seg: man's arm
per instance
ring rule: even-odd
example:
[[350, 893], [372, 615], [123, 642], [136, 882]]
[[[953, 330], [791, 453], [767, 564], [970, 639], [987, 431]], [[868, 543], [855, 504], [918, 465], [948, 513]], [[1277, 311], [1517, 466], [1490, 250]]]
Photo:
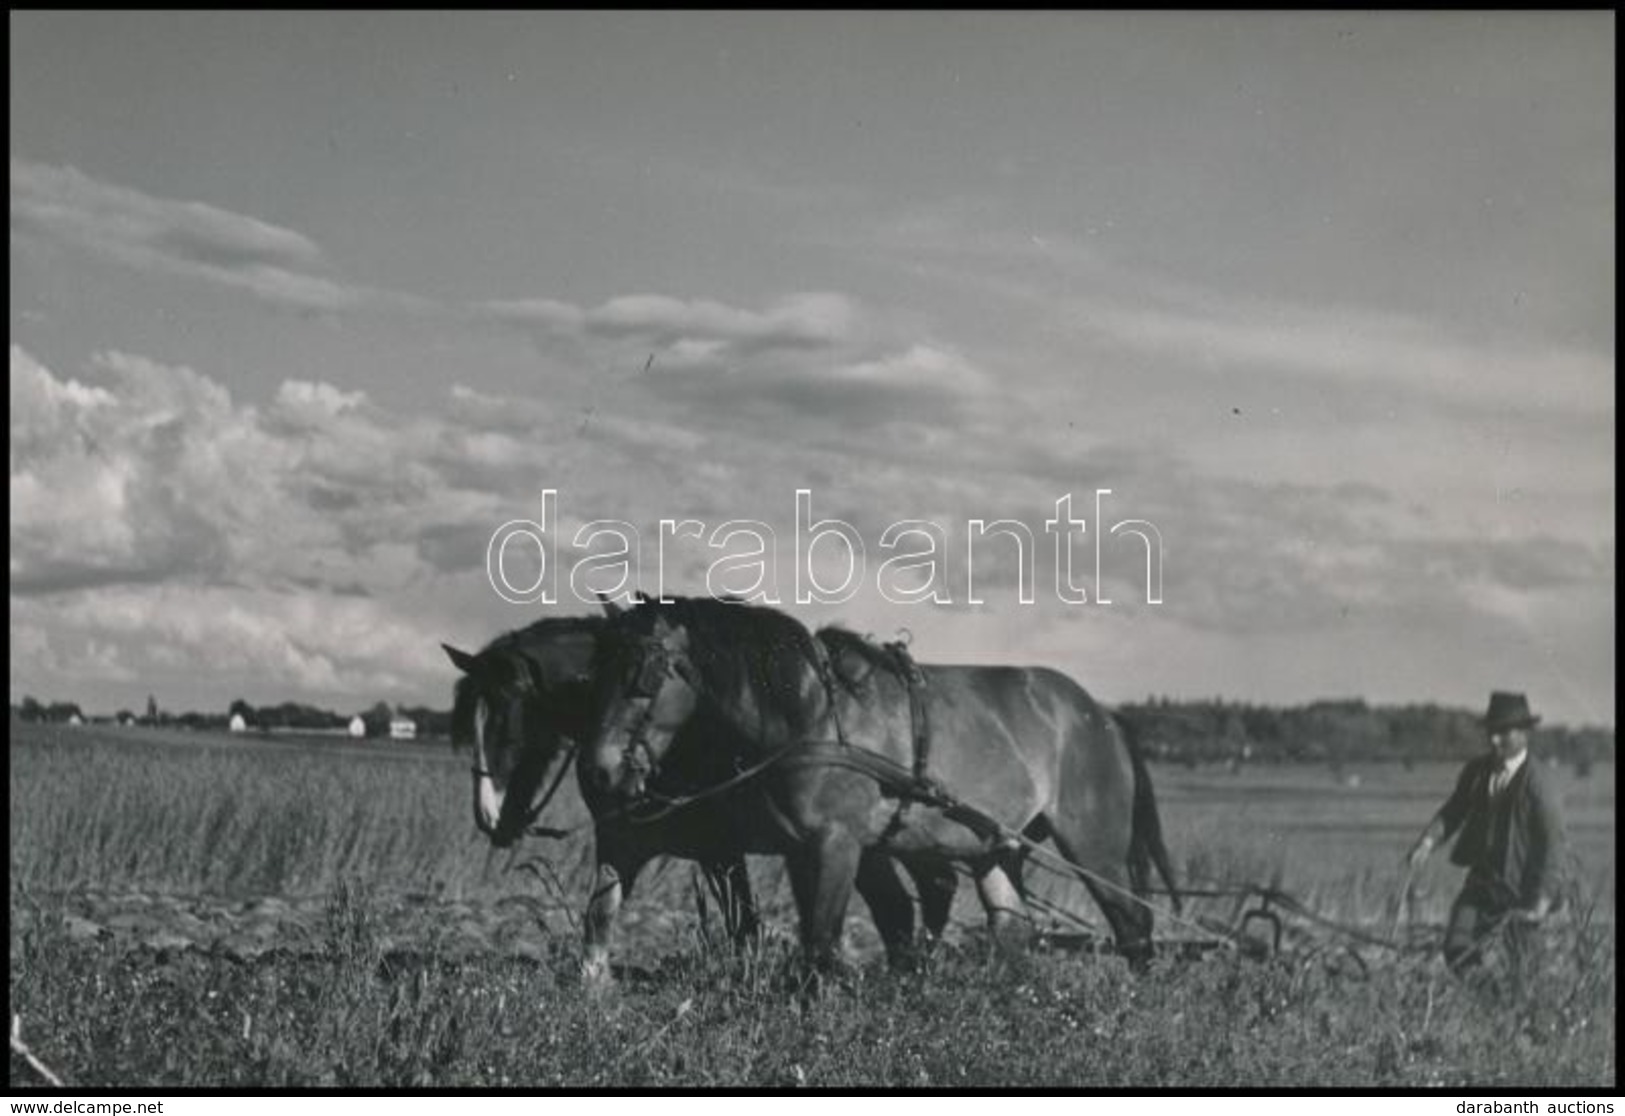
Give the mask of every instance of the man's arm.
[[1458, 776], [1457, 782], [1451, 794], [1423, 830], [1409, 852], [1407, 859], [1411, 870], [1416, 871], [1424, 864], [1438, 843], [1449, 838], [1460, 826], [1466, 814], [1473, 780], [1474, 765], [1469, 763]]

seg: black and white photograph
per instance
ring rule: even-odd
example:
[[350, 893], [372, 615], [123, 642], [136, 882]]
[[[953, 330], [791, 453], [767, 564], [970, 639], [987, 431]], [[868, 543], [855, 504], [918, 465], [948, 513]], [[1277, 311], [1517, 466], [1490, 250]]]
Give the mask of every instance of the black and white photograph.
[[35, 1095], [366, 1094], [845, 1091], [1102, 1093], [1147, 1098], [1209, 1092], [1578, 1097], [1616, 1090], [1615, 12], [1583, 11], [428, 10], [12, 11], [10, 15], [10, 1092]]

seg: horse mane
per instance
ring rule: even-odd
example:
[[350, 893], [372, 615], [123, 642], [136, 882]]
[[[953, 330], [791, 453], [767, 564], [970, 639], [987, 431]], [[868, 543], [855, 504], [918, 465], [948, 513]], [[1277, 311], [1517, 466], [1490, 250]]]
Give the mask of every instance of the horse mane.
[[596, 635], [607, 622], [604, 616], [589, 615], [569, 617], [549, 617], [538, 620], [524, 627], [505, 632], [493, 638], [475, 657], [482, 658], [490, 654], [526, 654], [529, 646], [545, 639], [552, 639], [562, 635], [590, 633]]
[[890, 652], [867, 637], [838, 624], [824, 627], [817, 631], [816, 638], [825, 644], [833, 656], [850, 653], [856, 654], [876, 667], [896, 668]]
[[657, 615], [687, 631], [690, 659], [712, 692], [725, 693], [748, 688], [756, 697], [764, 713], [791, 725], [802, 725], [810, 718], [801, 693], [808, 670], [818, 672], [819, 653], [811, 633], [800, 621], [773, 608], [712, 597], [688, 597], [663, 600], [647, 600], [624, 615], [626, 630], [647, 635]]
[[906, 644], [881, 644], [872, 637], [860, 634], [836, 623], [819, 629], [815, 638], [827, 648], [836, 680], [852, 694], [862, 693], [862, 678], [854, 678], [840, 666], [844, 656], [853, 655], [868, 665], [871, 671], [879, 669], [904, 679], [914, 678], [918, 682], [918, 666], [908, 653]]

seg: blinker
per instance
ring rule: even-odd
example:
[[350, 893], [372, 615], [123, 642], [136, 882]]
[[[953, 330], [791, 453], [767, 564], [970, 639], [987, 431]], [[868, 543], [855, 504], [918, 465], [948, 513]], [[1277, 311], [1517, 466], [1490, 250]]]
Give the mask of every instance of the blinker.
[[651, 642], [647, 646], [638, 666], [630, 689], [633, 696], [644, 698], [653, 698], [657, 696], [669, 672], [666, 654], [664, 646], [657, 642]]

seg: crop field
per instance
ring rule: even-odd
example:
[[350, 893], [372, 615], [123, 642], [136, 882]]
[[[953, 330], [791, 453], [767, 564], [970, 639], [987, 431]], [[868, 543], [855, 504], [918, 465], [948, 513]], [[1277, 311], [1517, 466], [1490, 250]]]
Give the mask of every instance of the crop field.
[[[10, 744], [10, 998], [28, 1049], [66, 1082], [86, 1087], [677, 1087], [1424, 1088], [1615, 1086], [1614, 769], [1601, 765], [1586, 780], [1559, 770], [1572, 854], [1572, 897], [1521, 972], [1496, 950], [1481, 981], [1455, 982], [1431, 950], [1460, 879], [1441, 853], [1407, 888], [1402, 854], [1449, 789], [1455, 767], [1259, 767], [1239, 771], [1153, 767], [1162, 820], [1181, 886], [1226, 893], [1190, 897], [1182, 918], [1158, 917], [1159, 959], [1138, 977], [1073, 920], [1040, 912], [1026, 948], [994, 950], [984, 939], [973, 887], [962, 886], [948, 934], [920, 973], [887, 971], [866, 911], [855, 900], [848, 924], [849, 967], [811, 996], [796, 983], [793, 909], [777, 862], [751, 858], [751, 874], [772, 929], [761, 949], [738, 956], [723, 945], [689, 864], [653, 863], [623, 911], [614, 990], [589, 994], [574, 972], [591, 849], [586, 833], [494, 854], [472, 827], [467, 759], [446, 747], [244, 738], [137, 730], [12, 725]], [[1200, 947], [1259, 900], [1235, 893], [1245, 884], [1276, 887], [1328, 923], [1282, 915], [1282, 951]], [[1035, 894], [1097, 926], [1099, 916], [1076, 886], [1029, 869]], [[547, 822], [573, 826], [586, 816], [572, 793], [561, 795]], [[36, 1071], [12, 1054], [12, 1087], [38, 1086]]]

